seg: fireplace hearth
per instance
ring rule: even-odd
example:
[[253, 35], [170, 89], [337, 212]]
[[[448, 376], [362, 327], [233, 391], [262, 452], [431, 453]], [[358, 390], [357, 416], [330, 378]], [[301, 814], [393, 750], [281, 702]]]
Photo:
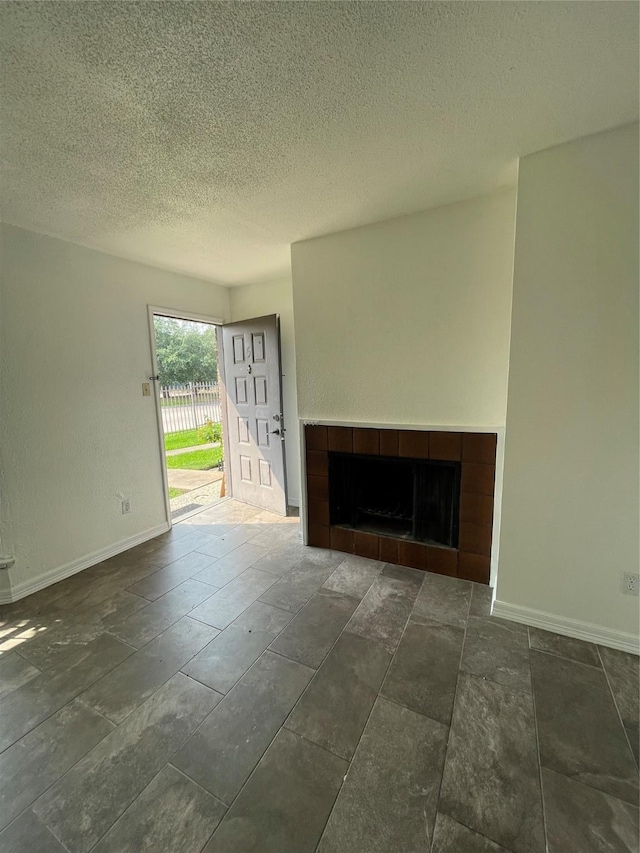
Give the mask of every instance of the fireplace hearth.
[[366, 428], [308, 424], [305, 428], [307, 504], [307, 540], [310, 545], [334, 549], [387, 562], [459, 577], [483, 583], [489, 583], [497, 435], [493, 433], [478, 433]]

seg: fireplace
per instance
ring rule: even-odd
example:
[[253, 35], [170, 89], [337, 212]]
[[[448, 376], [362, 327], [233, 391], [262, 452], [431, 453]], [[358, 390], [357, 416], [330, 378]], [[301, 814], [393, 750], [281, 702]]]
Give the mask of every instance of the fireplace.
[[343, 551], [387, 562], [459, 577], [483, 583], [489, 583], [497, 435], [493, 433], [477, 433], [366, 428], [307, 424], [305, 428], [307, 504], [307, 540], [310, 545]]
[[330, 524], [381, 535], [457, 548], [458, 544], [460, 463], [337, 453], [329, 452], [329, 500]]

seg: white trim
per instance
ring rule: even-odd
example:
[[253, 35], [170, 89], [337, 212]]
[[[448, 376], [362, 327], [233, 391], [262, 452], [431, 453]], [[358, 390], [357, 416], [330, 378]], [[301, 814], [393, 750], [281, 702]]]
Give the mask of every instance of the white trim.
[[169, 524], [165, 522], [133, 536], [116, 544], [92, 553], [60, 567], [52, 569], [37, 577], [22, 582], [13, 586], [8, 594], [0, 594], [0, 605], [14, 602], [105, 560], [167, 532], [170, 528]]
[[301, 425], [320, 425], [365, 428], [396, 429], [401, 430], [457, 432], [492, 433], [505, 433], [504, 425], [487, 426], [463, 425], [425, 424], [369, 422], [364, 422], [307, 418], [300, 418]]
[[[148, 378], [153, 389], [153, 393], [156, 417], [156, 427], [162, 480], [165, 506], [165, 517], [169, 530], [172, 525], [172, 519], [169, 492], [168, 473], [164, 445], [164, 434], [160, 396], [159, 381]], [[150, 349], [152, 366], [151, 371], [152, 376], [158, 376], [158, 365], [156, 348], [154, 316], [156, 315], [155, 309], [148, 305], [148, 316]]]
[[197, 322], [201, 322], [217, 326], [225, 324], [225, 320], [207, 315], [181, 310], [152, 305], [147, 306], [152, 313], [171, 318], [189, 320]]
[[640, 638], [636, 635], [607, 628], [554, 614], [496, 600], [493, 606], [492, 615], [520, 623], [550, 631], [566, 636], [631, 653], [636, 655], [640, 654]]

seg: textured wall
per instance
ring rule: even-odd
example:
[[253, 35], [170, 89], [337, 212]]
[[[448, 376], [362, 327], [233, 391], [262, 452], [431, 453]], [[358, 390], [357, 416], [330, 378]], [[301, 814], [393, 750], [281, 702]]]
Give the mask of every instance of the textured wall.
[[292, 249], [293, 296], [296, 331], [298, 402], [300, 418], [359, 422], [500, 427], [505, 423], [516, 190], [504, 190], [472, 200], [294, 245]]
[[638, 421], [638, 125], [575, 141], [523, 159], [520, 164], [501, 541], [497, 596], [501, 602], [531, 608], [631, 634], [638, 634], [638, 599], [621, 593], [622, 570], [637, 572], [639, 556], [638, 501], [639, 440]]
[[284, 409], [287, 429], [286, 438], [286, 454], [288, 497], [291, 504], [298, 505], [300, 494], [300, 454], [298, 424], [296, 380], [296, 361], [291, 278], [287, 278], [263, 284], [237, 287], [230, 290], [230, 305], [231, 317], [233, 321], [273, 314], [280, 314], [283, 379], [283, 393]]
[[[17, 566], [11, 571], [12, 585], [28, 580], [159, 525], [166, 519], [153, 398], [142, 398], [141, 384], [150, 374], [151, 365], [147, 304], [229, 318], [228, 289], [124, 260], [4, 225], [1, 250], [1, 379], [0, 442], [3, 449], [4, 485], [12, 513], [10, 530], [4, 517], [0, 541], [17, 554]], [[131, 515], [121, 515], [120, 494], [131, 499]]]

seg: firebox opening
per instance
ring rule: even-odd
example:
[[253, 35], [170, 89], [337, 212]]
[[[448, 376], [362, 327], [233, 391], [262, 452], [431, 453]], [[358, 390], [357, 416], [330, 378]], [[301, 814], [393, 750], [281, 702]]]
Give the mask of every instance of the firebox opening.
[[330, 523], [376, 534], [458, 548], [460, 476], [460, 463], [335, 453], [331, 452], [329, 458]]

